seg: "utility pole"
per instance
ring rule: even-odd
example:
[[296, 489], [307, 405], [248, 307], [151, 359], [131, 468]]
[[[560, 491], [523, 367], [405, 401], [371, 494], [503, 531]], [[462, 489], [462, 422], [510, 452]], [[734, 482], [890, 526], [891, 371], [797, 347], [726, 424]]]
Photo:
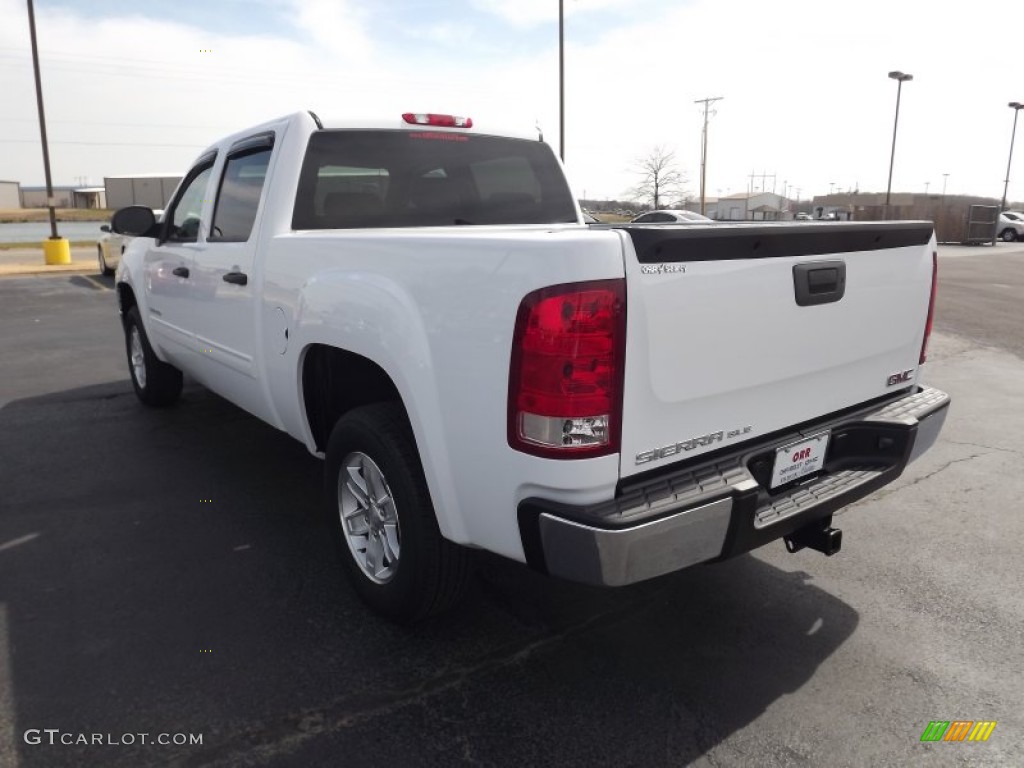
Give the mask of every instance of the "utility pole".
[[723, 99], [725, 97], [705, 97], [707, 98], [695, 100], [694, 103], [703, 104], [703, 118], [701, 162], [700, 199], [700, 211], [701, 215], [705, 215], [706, 205], [706, 197], [705, 193], [706, 187], [707, 140], [708, 126], [711, 105], [716, 102]]

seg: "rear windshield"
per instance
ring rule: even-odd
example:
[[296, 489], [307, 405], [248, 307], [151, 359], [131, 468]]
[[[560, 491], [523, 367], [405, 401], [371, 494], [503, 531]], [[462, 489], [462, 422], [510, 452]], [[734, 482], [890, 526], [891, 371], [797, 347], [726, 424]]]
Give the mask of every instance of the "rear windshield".
[[293, 229], [412, 227], [500, 224], [542, 224], [578, 221], [570, 190], [549, 146], [543, 142], [434, 131], [376, 131], [320, 131], [311, 136], [301, 174], [293, 217]]

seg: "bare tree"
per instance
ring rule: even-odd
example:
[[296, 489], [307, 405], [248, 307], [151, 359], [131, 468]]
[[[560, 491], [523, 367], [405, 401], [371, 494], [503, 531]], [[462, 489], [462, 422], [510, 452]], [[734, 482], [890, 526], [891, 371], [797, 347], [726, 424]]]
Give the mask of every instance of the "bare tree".
[[683, 187], [688, 179], [676, 168], [674, 152], [668, 150], [662, 146], [656, 146], [645, 156], [638, 159], [636, 171], [641, 178], [638, 184], [630, 193], [639, 199], [652, 201], [654, 209], [660, 209], [662, 201], [671, 196], [678, 197], [683, 194]]

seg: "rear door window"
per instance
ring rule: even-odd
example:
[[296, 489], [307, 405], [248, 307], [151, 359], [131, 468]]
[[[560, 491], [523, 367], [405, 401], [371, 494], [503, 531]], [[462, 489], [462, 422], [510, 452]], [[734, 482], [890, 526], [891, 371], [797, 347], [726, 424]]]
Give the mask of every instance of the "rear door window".
[[320, 131], [311, 137], [300, 178], [293, 218], [294, 229], [401, 227], [503, 224], [542, 224], [578, 221], [575, 206], [565, 178], [549, 146], [541, 142], [449, 132], [447, 131]]

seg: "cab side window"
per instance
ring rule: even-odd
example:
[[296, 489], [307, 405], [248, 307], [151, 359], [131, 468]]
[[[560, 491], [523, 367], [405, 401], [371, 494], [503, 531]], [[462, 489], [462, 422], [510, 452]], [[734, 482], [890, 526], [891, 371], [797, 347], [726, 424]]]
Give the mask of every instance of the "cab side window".
[[257, 213], [272, 149], [268, 146], [240, 150], [228, 156], [218, 194], [209, 240], [221, 242], [244, 242], [249, 239]]
[[207, 196], [207, 189], [214, 161], [210, 160], [198, 166], [190, 173], [190, 179], [175, 201], [168, 217], [167, 240], [175, 242], [195, 242], [198, 237], [201, 221], [202, 208]]

